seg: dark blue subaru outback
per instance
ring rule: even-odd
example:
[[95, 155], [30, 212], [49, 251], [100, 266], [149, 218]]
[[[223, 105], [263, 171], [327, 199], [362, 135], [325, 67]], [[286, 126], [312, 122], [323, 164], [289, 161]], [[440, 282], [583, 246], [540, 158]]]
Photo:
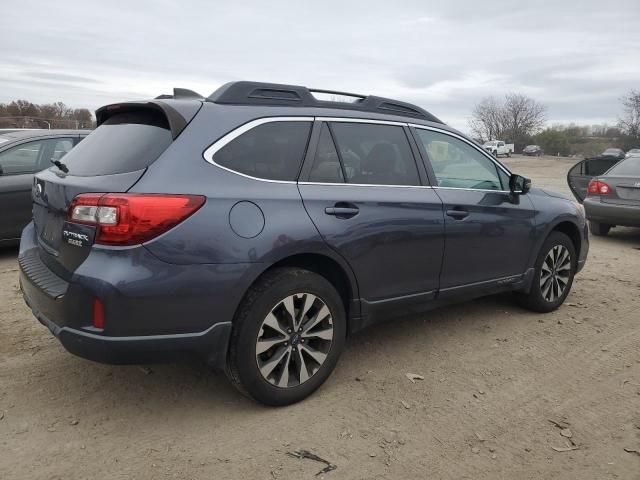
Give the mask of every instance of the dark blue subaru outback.
[[492, 293], [512, 290], [523, 305], [540, 313], [555, 310], [564, 300], [588, 253], [588, 233], [582, 208], [562, 195], [530, 187], [529, 180], [512, 173], [478, 145], [417, 106], [385, 98], [312, 90], [305, 87], [247, 82], [228, 83], [206, 98], [182, 88], [153, 100], [106, 105], [96, 112], [98, 128], [56, 165], [36, 175], [33, 186], [33, 221], [23, 230], [19, 258], [23, 296], [35, 315], [74, 354], [105, 363], [153, 362], [181, 352], [197, 353], [214, 367], [224, 368], [234, 385], [254, 399], [272, 406], [300, 401], [321, 385], [333, 370], [349, 334], [386, 319]]

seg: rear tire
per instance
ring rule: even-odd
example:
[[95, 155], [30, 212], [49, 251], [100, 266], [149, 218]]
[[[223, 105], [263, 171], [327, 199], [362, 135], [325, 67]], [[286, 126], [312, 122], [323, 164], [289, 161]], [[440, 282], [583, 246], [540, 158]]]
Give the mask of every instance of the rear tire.
[[589, 228], [593, 235], [598, 236], [606, 236], [609, 232], [610, 230], [613, 226], [609, 224], [600, 223], [592, 221], [589, 221]]
[[535, 263], [534, 277], [529, 293], [517, 293], [517, 299], [523, 307], [536, 312], [545, 313], [555, 310], [563, 303], [570, 291], [577, 266], [577, 258], [574, 245], [570, 238], [565, 234], [554, 230], [544, 242]]
[[280, 406], [296, 403], [308, 396], [321, 386], [334, 369], [345, 343], [346, 333], [346, 314], [342, 299], [332, 284], [323, 277], [310, 271], [298, 268], [277, 268], [265, 274], [247, 293], [234, 320], [228, 358], [227, 375], [234, 386], [242, 393], [265, 405]]

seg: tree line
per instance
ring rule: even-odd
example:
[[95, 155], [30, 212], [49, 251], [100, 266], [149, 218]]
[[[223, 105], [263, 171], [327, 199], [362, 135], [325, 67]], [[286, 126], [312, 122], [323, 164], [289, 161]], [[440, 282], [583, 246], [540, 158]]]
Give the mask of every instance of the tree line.
[[8, 103], [0, 103], [0, 128], [57, 128], [90, 129], [95, 127], [93, 116], [90, 110], [86, 108], [71, 108], [62, 102], [58, 102], [47, 104], [35, 104], [26, 100], [16, 100]]
[[626, 150], [640, 147], [640, 91], [632, 90], [621, 98], [622, 112], [616, 126], [600, 125], [586, 126], [566, 125], [556, 125], [545, 128], [547, 107], [526, 95], [511, 93], [501, 99], [490, 97], [485, 98], [474, 107], [469, 125], [472, 134], [477, 141], [482, 142], [489, 140], [504, 140], [508, 143], [514, 143], [516, 152], [520, 151], [528, 144], [538, 144], [549, 155], [577, 155], [592, 156], [597, 155], [607, 148], [614, 147]]

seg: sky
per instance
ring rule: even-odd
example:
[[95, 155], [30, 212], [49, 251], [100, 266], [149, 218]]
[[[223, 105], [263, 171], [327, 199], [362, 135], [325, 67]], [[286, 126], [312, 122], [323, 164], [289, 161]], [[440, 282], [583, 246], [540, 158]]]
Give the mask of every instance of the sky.
[[228, 81], [249, 80], [276, 82], [390, 97], [417, 104], [464, 132], [474, 105], [487, 95], [502, 96], [509, 92], [523, 93], [546, 105], [548, 124], [574, 122], [578, 124], [615, 123], [621, 112], [620, 97], [632, 88], [640, 89], [640, 0], [524, 1], [467, 0], [431, 1], [305, 1], [130, 0], [126, 1], [66, 0], [3, 0], [0, 16], [0, 103], [23, 98], [39, 104], [60, 101], [75, 108], [87, 107], [93, 110], [108, 103], [154, 97], [175, 87], [190, 88], [206, 96]]

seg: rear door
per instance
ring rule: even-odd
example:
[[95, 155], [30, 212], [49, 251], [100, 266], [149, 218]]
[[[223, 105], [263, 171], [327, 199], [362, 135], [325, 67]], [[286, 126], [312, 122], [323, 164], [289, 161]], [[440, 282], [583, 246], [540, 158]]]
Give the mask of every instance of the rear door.
[[613, 157], [596, 157], [583, 160], [572, 167], [567, 174], [567, 179], [568, 185], [577, 200], [582, 203], [587, 195], [587, 187], [590, 180], [595, 177], [601, 175], [621, 160]]
[[316, 122], [316, 126], [299, 185], [299, 189], [307, 212], [326, 242], [346, 259], [356, 274], [364, 309], [369, 308], [369, 312], [384, 310], [385, 305], [394, 308], [410, 307], [433, 298], [437, 289], [444, 245], [442, 202], [428, 185], [424, 168], [419, 169], [415, 156], [415, 146], [410, 143], [407, 128], [400, 124], [332, 119], [325, 122]]
[[0, 153], [0, 239], [18, 239], [21, 231], [30, 220], [32, 216], [31, 192], [33, 181], [33, 174], [50, 166], [52, 160], [62, 158], [73, 146], [73, 136], [66, 137], [44, 138], [25, 142], [9, 147]]
[[470, 142], [446, 132], [427, 128], [414, 128], [415, 137], [437, 182], [435, 191], [443, 203], [445, 226], [445, 249], [440, 283], [441, 295], [462, 292], [461, 288], [480, 289], [497, 284], [514, 281], [525, 272], [535, 236], [535, 211], [528, 195], [511, 196], [508, 186], [509, 174], [491, 158]]

